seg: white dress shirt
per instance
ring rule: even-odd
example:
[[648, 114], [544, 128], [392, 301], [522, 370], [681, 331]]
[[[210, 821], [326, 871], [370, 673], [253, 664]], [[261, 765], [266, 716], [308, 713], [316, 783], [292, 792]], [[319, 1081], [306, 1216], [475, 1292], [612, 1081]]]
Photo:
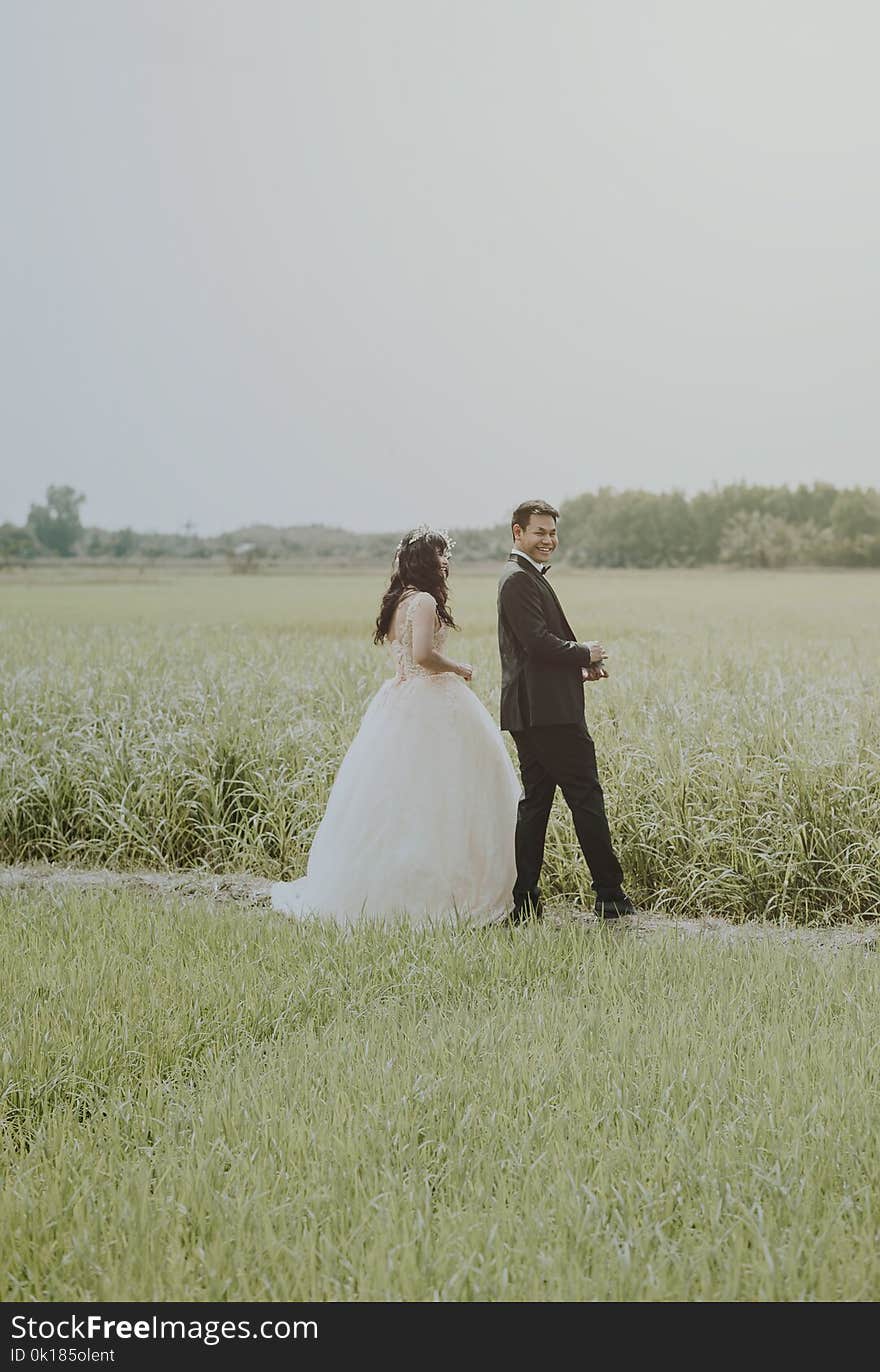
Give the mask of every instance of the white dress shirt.
[[541, 575], [545, 574], [545, 569], [549, 571], [549, 564], [540, 564], [520, 549], [515, 547], [510, 551], [517, 556], [523, 558], [533, 566]]

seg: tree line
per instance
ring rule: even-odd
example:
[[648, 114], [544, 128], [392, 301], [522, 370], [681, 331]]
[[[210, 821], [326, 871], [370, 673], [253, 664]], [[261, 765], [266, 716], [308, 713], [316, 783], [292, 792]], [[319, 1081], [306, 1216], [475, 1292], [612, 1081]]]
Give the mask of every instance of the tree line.
[[800, 565], [880, 566], [880, 493], [874, 489], [841, 488], [823, 482], [795, 487], [750, 485], [739, 482], [686, 497], [682, 494], [603, 490], [571, 499], [562, 508], [566, 544], [571, 561], [582, 566], [634, 567], [691, 566], [724, 563], [736, 566], [769, 568]]
[[[713, 564], [773, 569], [793, 565], [880, 566], [880, 492], [871, 488], [839, 488], [827, 483], [789, 487], [736, 483], [687, 497], [680, 492], [616, 491], [606, 488], [565, 501], [560, 510], [560, 560], [578, 566], [622, 568], [692, 567]], [[44, 503], [32, 505], [25, 524], [0, 523], [0, 567], [48, 557], [110, 560], [176, 558], [237, 560], [244, 554], [250, 567], [257, 561], [388, 563], [400, 533], [358, 534], [325, 525], [279, 527], [264, 525], [243, 527], [212, 538], [199, 537], [190, 526], [184, 533], [138, 533], [130, 527], [114, 530], [83, 526], [80, 512], [86, 497], [70, 486], [50, 486]], [[503, 560], [510, 547], [510, 526], [501, 522], [493, 527], [453, 530], [456, 559], [471, 562]]]

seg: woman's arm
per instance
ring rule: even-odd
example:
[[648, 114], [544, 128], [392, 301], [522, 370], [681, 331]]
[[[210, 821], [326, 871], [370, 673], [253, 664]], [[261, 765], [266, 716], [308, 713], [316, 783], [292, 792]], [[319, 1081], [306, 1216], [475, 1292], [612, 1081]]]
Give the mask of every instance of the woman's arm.
[[466, 680], [471, 680], [472, 670], [469, 664], [459, 663], [435, 651], [433, 645], [436, 615], [436, 602], [429, 593], [424, 592], [414, 597], [414, 603], [410, 608], [413, 636], [413, 660], [420, 666], [434, 673], [452, 672], [461, 676]]

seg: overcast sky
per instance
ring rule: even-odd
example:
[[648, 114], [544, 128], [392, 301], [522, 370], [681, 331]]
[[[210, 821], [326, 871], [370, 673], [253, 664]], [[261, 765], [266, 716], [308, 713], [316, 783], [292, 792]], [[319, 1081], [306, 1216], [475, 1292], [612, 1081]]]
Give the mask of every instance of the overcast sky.
[[494, 523], [528, 495], [557, 500], [603, 485], [692, 491], [730, 480], [880, 484], [878, 401], [880, 7], [872, 0], [1, 0], [0, 145], [4, 207], [0, 220], [0, 519], [22, 520], [52, 482], [86, 492], [85, 523], [175, 530], [189, 519], [206, 534], [252, 522], [337, 524], [356, 530]]

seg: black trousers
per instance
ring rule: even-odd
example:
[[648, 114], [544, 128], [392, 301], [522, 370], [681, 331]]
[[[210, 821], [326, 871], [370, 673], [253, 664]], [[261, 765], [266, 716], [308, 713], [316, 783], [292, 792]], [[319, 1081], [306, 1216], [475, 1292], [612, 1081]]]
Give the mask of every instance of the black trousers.
[[537, 904], [539, 879], [543, 861], [546, 831], [556, 788], [560, 787], [572, 815], [579, 843], [592, 877], [592, 885], [598, 897], [608, 899], [620, 894], [624, 874], [612, 845], [605, 809], [603, 792], [598, 777], [594, 743], [584, 722], [534, 727], [512, 733], [519, 757], [524, 796], [519, 803], [515, 843], [517, 876], [513, 894], [515, 906], [522, 906], [528, 899]]

